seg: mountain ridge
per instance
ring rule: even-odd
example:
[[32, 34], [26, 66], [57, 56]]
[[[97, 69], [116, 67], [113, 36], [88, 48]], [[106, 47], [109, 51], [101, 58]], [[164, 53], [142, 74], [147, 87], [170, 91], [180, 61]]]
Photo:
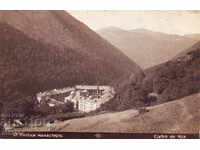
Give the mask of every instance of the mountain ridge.
[[107, 40], [117, 47], [125, 54], [131, 59], [132, 59], [144, 69], [145, 69], [152, 66], [157, 65], [171, 59], [172, 58], [176, 55], [183, 50], [188, 48], [196, 42], [198, 40], [189, 38], [182, 36], [151, 31], [146, 29], [142, 29], [126, 30], [114, 27], [109, 27], [96, 31], [98, 33]]
[[[37, 92], [80, 84], [101, 85], [110, 85], [115, 83], [123, 77], [133, 75], [136, 77], [138, 75], [142, 77], [144, 76], [143, 72], [140, 67], [117, 49], [99, 36], [85, 25], [84, 25], [63, 11], [0, 11], [0, 35], [1, 43], [0, 47], [1, 51], [0, 70], [1, 73], [0, 78], [1, 85], [0, 90], [0, 98], [1, 102], [9, 103], [13, 101], [24, 101], [24, 97], [30, 96], [34, 96]], [[15, 108], [11, 105], [5, 104], [6, 108]], [[59, 18], [58, 20], [54, 18]]]

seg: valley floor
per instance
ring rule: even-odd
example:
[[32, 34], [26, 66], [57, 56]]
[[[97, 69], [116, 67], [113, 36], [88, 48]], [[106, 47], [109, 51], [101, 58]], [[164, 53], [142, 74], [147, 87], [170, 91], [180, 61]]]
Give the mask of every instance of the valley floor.
[[[119, 112], [108, 113], [82, 118], [69, 120], [62, 122], [58, 122], [53, 124], [50, 131], [67, 132], [109, 132], [132, 133], [199, 133], [200, 127], [200, 94], [196, 94], [184, 98], [179, 100], [174, 101], [159, 105], [148, 107], [149, 112], [141, 114], [138, 113], [138, 110], [130, 110]], [[49, 128], [45, 127], [39, 128], [29, 129], [29, 131], [49, 131]]]

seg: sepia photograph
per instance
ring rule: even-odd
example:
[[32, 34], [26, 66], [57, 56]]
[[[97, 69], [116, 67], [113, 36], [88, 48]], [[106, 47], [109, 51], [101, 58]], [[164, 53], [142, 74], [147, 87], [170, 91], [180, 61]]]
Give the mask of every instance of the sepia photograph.
[[0, 10], [0, 139], [7, 139], [81, 139], [200, 139], [200, 11], [196, 10]]

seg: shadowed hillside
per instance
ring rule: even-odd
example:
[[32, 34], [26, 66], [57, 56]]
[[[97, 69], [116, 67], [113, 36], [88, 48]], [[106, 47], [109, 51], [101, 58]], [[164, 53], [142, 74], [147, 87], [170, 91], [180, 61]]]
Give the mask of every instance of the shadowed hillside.
[[91, 84], [95, 85], [100, 84], [116, 84], [124, 77], [132, 75], [136, 78], [138, 76], [142, 79], [144, 75], [140, 67], [133, 62], [116, 48], [107, 42], [86, 26], [72, 17], [64, 11], [0, 11], [0, 57], [0, 69], [1, 73], [0, 78], [0, 101], [4, 103], [8, 103], [16, 101], [16, 105], [12, 103], [12, 108], [21, 103], [22, 108], [24, 104], [23, 102], [25, 97], [32, 96], [38, 92], [41, 91], [57, 88], [61, 88], [78, 84]]
[[191, 52], [196, 51], [198, 48], [199, 50], [200, 44], [200, 42], [198, 42], [196, 43], [190, 47], [191, 48], [186, 49], [175, 56], [174, 59], [178, 59], [176, 58], [184, 56]]
[[158, 93], [160, 97], [159, 99], [159, 103], [165, 102], [177, 99], [199, 92], [200, 88], [200, 65], [199, 67], [200, 61], [200, 42], [198, 42], [184, 52], [180, 54], [176, 58], [172, 60], [154, 67], [153, 67], [146, 70], [145, 69], [146, 77], [143, 82], [145, 82], [146, 88], [148, 84], [152, 88], [148, 88], [149, 92], [154, 92]]
[[94, 61], [94, 59], [86, 55], [77, 52], [70, 48], [66, 49], [67, 53], [63, 51], [58, 51], [58, 48], [49, 46], [42, 43], [29, 38], [21, 32], [13, 28], [6, 24], [0, 24], [0, 31], [1, 49], [0, 53], [1, 57], [0, 63], [1, 67], [1, 80], [6, 87], [3, 89], [15, 89], [27, 94], [30, 94], [44, 90], [84, 83], [87, 84], [93, 84], [98, 83], [105, 84], [111, 82], [119, 71], [114, 69], [102, 60]]
[[183, 36], [166, 34], [165, 33], [155, 32], [144, 29], [138, 29], [127, 31], [129, 30], [123, 30], [119, 28], [113, 27], [107, 27], [109, 28], [102, 29], [96, 32], [106, 39], [121, 50], [122, 52], [128, 56], [143, 68], [146, 68], [154, 66], [169, 60], [175, 56], [182, 51], [188, 48], [198, 41], [197, 39], [188, 38]]
[[36, 40], [47, 43], [53, 45], [57, 47], [59, 51], [65, 51], [67, 56], [67, 49], [71, 48], [78, 53], [85, 55], [89, 58], [90, 57], [98, 61], [103, 58], [106, 64], [110, 64], [111, 68], [124, 72], [115, 78], [119, 78], [123, 73], [129, 73], [134, 72], [141, 71], [139, 67], [135, 64], [126, 56], [116, 48], [106, 41], [99, 36], [85, 25], [64, 11], [0, 11], [0, 22], [5, 22], [23, 32], [28, 36]]
[[151, 100], [149, 97], [149, 93], [153, 93], [157, 95], [156, 101], [155, 101], [149, 105], [154, 105], [167, 102], [174, 100], [196, 93], [200, 91], [200, 50], [200, 42], [195, 44], [195, 45], [188, 49], [186, 54], [181, 56], [177, 58], [145, 70], [145, 78], [140, 80], [142, 82], [136, 82], [134, 78], [128, 78], [124, 79], [118, 87], [118, 91], [115, 97], [107, 103], [103, 104], [101, 110], [114, 110], [112, 111], [124, 110], [132, 108], [136, 108], [148, 105]]
[[[136, 73], [141, 73], [141, 69], [117, 49], [97, 35], [96, 33], [92, 31], [86, 26], [72, 17], [64, 11], [0, 11], [0, 22], [7, 22], [9, 25], [18, 29], [18, 31], [13, 29], [9, 31], [11, 28], [6, 29], [5, 24], [1, 26], [1, 43], [8, 42], [8, 47], [3, 51], [8, 51], [1, 60], [3, 64], [7, 60], [11, 60], [12, 55], [12, 61], [16, 61], [15, 65], [19, 63], [26, 65], [30, 64], [33, 66], [38, 65], [41, 63], [48, 63], [48, 61], [52, 61], [52, 64], [47, 68], [51, 69], [51, 73], [54, 72], [51, 78], [45, 80], [55, 88], [58, 87], [68, 86], [76, 84], [108, 84], [124, 76]], [[49, 46], [53, 46], [50, 48], [37, 48], [41, 50], [36, 53], [37, 46], [32, 47], [32, 45], [28, 43], [30, 38], [34, 39]], [[44, 58], [41, 60], [39, 59], [31, 60], [32, 52], [38, 55], [42, 54]], [[48, 73], [48, 70], [39, 70], [43, 72], [38, 72], [38, 76], [44, 72]], [[51, 65], [59, 68], [56, 72]], [[17, 52], [14, 51], [16, 47], [20, 47]], [[26, 59], [30, 61], [26, 63], [23, 62], [26, 57]], [[17, 39], [18, 34], [23, 35]], [[61, 80], [56, 81], [55, 76]], [[19, 32], [19, 31], [25, 32], [25, 35]], [[53, 80], [58, 83], [59, 84], [54, 84]], [[53, 62], [54, 59], [60, 62]], [[25, 58], [20, 58], [25, 54]], [[31, 49], [26, 50], [28, 46]], [[28, 41], [26, 43], [22, 40]], [[52, 58], [48, 58], [49, 55]], [[19, 59], [15, 59], [16, 56]], [[67, 71], [67, 74], [63, 73]], [[19, 46], [24, 45], [26, 46]]]

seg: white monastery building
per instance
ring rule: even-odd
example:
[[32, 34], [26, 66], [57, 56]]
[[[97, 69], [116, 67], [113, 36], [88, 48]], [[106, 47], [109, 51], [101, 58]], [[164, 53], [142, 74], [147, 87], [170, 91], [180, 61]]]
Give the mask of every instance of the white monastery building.
[[114, 88], [110, 86], [105, 86], [87, 85], [76, 85], [78, 86], [68, 88], [60, 89], [53, 89], [55, 90], [48, 91], [41, 93], [41, 92], [36, 95], [37, 97], [38, 102], [40, 103], [43, 101], [47, 101], [49, 106], [49, 107], [53, 107], [57, 105], [61, 105], [66, 103], [69, 101], [74, 103], [74, 108], [79, 111], [82, 112], [88, 112], [93, 111], [97, 109], [104, 103], [108, 101], [114, 97], [115, 93]]

